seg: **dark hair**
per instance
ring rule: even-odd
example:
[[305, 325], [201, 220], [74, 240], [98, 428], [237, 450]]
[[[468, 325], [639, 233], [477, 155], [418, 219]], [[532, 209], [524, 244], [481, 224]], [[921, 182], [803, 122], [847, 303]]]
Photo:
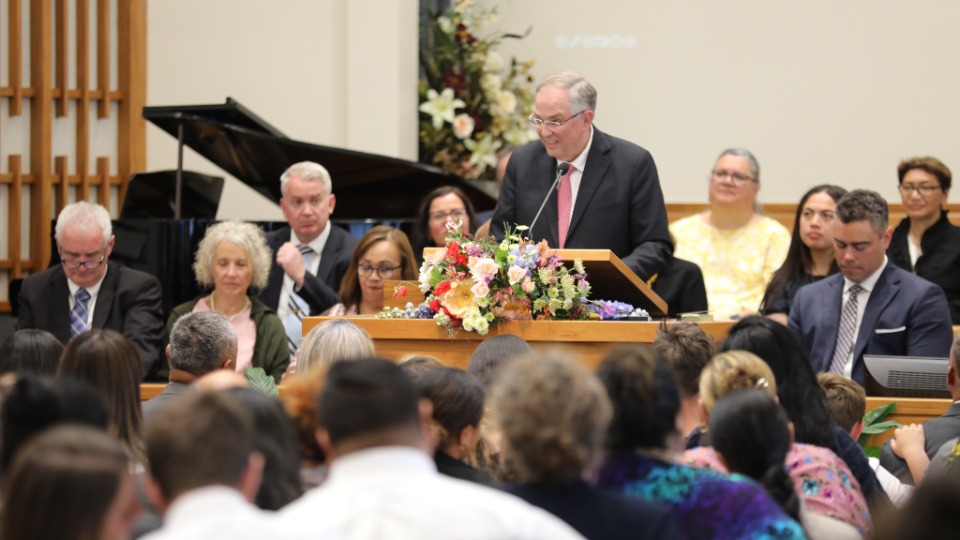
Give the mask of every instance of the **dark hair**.
[[413, 356], [401, 361], [398, 365], [416, 385], [424, 374], [435, 369], [448, 367], [436, 357], [425, 355]]
[[904, 178], [907, 172], [911, 170], [918, 169], [923, 170], [935, 176], [940, 184], [941, 190], [947, 191], [951, 188], [952, 175], [951, 171], [946, 165], [936, 158], [927, 156], [928, 157], [917, 157], [903, 160], [899, 164], [897, 169], [898, 173], [898, 184], [902, 184]]
[[252, 415], [253, 423], [253, 448], [262, 454], [265, 459], [262, 481], [254, 503], [260, 508], [266, 510], [278, 510], [299, 497], [303, 492], [300, 480], [300, 459], [297, 438], [292, 420], [287, 416], [278, 400], [253, 389], [247, 388], [232, 388], [224, 392], [234, 399]]
[[[800, 229], [800, 222], [805, 204], [811, 196], [820, 193], [826, 193], [836, 203], [848, 192], [843, 188], [835, 185], [823, 184], [812, 188], [805, 193], [797, 206], [790, 244], [787, 255], [782, 265], [774, 274], [766, 289], [761, 304], [761, 310], [771, 302], [783, 297], [788, 284], [800, 282], [803, 276], [811, 271], [813, 263], [809, 247], [802, 241]], [[835, 260], [831, 262], [830, 274], [838, 272], [839, 268]]]
[[143, 462], [144, 455], [141, 437], [142, 421], [140, 398], [140, 384], [143, 377], [143, 366], [139, 355], [129, 340], [114, 330], [93, 329], [77, 336], [70, 341], [62, 356], [58, 371], [59, 377], [70, 377], [88, 382], [94, 387], [103, 399], [112, 420], [111, 430], [127, 445], [137, 461]]
[[596, 371], [610, 398], [614, 410], [609, 432], [607, 445], [610, 450], [616, 452], [634, 451], [639, 448], [661, 449], [665, 447], [667, 437], [676, 432], [676, 417], [680, 407], [680, 395], [674, 376], [666, 362], [650, 347], [630, 346], [613, 350], [603, 360]]
[[411, 237], [414, 252], [418, 260], [422, 259], [424, 247], [434, 247], [429, 228], [429, 210], [432, 203], [435, 199], [452, 194], [457, 196], [463, 203], [469, 220], [470, 230], [463, 233], [473, 233], [479, 225], [472, 202], [460, 188], [453, 186], [442, 186], [433, 190], [426, 195], [419, 208]]
[[22, 374], [51, 375], [55, 374], [64, 346], [57, 338], [50, 333], [40, 329], [23, 329], [15, 332], [7, 337], [0, 346], [0, 374], [11, 372]]
[[359, 261], [372, 246], [381, 241], [387, 241], [393, 244], [401, 254], [401, 280], [414, 280], [418, 279], [417, 260], [406, 234], [401, 230], [381, 225], [372, 228], [359, 240], [355, 247], [348, 267], [343, 276], [339, 291], [340, 297], [345, 307], [359, 306], [362, 296], [358, 273]]
[[857, 189], [849, 192], [837, 202], [836, 211], [836, 216], [842, 223], [847, 224], [862, 221], [869, 221], [874, 231], [881, 235], [885, 232], [889, 224], [889, 211], [887, 201], [875, 191]]
[[484, 389], [474, 377], [459, 369], [446, 367], [429, 370], [423, 374], [417, 383], [421, 397], [430, 400], [433, 405], [433, 420], [442, 428], [440, 446], [455, 440], [464, 429], [469, 426], [478, 427], [484, 413]]
[[799, 521], [800, 502], [785, 465], [786, 457], [791, 447], [791, 437], [785, 412], [771, 397], [759, 390], [748, 389], [735, 391], [721, 398], [712, 409], [709, 420], [709, 430], [713, 447], [722, 457], [730, 471], [743, 474], [760, 482], [789, 515]]
[[110, 421], [103, 401], [90, 385], [82, 381], [49, 379], [26, 375], [18, 378], [3, 403], [0, 425], [2, 432], [2, 444], [0, 448], [0, 472], [6, 473], [17, 452], [36, 435], [54, 425], [71, 423], [85, 425], [106, 431]]
[[704, 332], [700, 326], [690, 323], [681, 322], [669, 326], [659, 331], [653, 341], [652, 346], [668, 363], [676, 376], [678, 384], [685, 398], [692, 397], [699, 394], [699, 382], [701, 373], [714, 354], [715, 350], [715, 344], [713, 338]]
[[[325, 429], [334, 445], [350, 439], [362, 437], [372, 444], [393, 443], [385, 433], [407, 428], [420, 437], [419, 397], [412, 381], [391, 361], [379, 359], [365, 359], [356, 361], [335, 363], [328, 372], [326, 383], [318, 401], [318, 412], [320, 423]], [[384, 435], [383, 439], [377, 437]]]
[[6, 540], [42, 538], [72, 540], [94, 540], [100, 538], [104, 520], [125, 478], [129, 476], [129, 458], [120, 443], [105, 433], [88, 426], [57, 426], [41, 434], [29, 443], [14, 461], [4, 487], [2, 522], [2, 537]]
[[188, 491], [211, 485], [237, 486], [253, 451], [254, 424], [250, 414], [234, 400], [223, 393], [209, 392], [195, 392], [183, 396], [152, 416], [146, 432], [147, 451], [150, 472], [168, 502]]
[[809, 362], [807, 350], [794, 332], [785, 326], [766, 317], [752, 316], [739, 321], [730, 328], [728, 336], [721, 346], [721, 351], [742, 350], [754, 353], [770, 367], [776, 379], [778, 397], [782, 406], [795, 427], [796, 441], [828, 448], [838, 453], [836, 440], [832, 431], [833, 423], [824, 393], [819, 386], [814, 372]]
[[505, 365], [518, 357], [532, 352], [530, 345], [520, 337], [510, 334], [502, 334], [488, 338], [480, 343], [474, 351], [467, 367], [467, 372], [475, 377], [482, 384], [484, 388], [489, 389], [496, 378]]

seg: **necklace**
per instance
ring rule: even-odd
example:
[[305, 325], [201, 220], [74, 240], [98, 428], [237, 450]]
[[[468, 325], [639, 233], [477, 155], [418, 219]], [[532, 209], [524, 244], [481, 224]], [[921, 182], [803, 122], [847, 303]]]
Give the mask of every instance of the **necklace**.
[[[239, 314], [245, 311], [251, 307], [251, 301], [249, 297], [247, 297], [244, 306], [239, 310], [231, 314], [227, 314], [226, 312], [219, 312], [229, 319], [233, 318]], [[209, 297], [209, 304], [212, 311], [218, 311], [215, 305], [214, 295], [212, 292]]]

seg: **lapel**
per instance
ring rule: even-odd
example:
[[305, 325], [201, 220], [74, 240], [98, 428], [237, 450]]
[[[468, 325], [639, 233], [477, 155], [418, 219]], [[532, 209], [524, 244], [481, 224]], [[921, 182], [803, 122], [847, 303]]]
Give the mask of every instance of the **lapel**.
[[550, 191], [557, 177], [557, 161], [544, 151], [537, 158], [533, 167], [533, 172], [539, 180], [537, 193], [534, 205], [533, 216], [549, 192], [549, 198], [536, 224], [536, 232], [532, 229], [527, 232], [531, 241], [538, 242], [542, 239], [546, 239], [549, 246], [554, 247], [558, 246], [558, 204], [556, 189]]
[[61, 341], [65, 344], [70, 338], [70, 306], [69, 301], [70, 293], [65, 273], [61, 264], [60, 267], [54, 271], [51, 279], [49, 283], [50, 293], [46, 298], [51, 299], [52, 303], [50, 307], [51, 327], [50, 327]]
[[104, 328], [113, 306], [114, 298], [119, 280], [119, 267], [112, 263], [107, 262], [108, 268], [98, 293], [96, 304], [94, 307], [94, 315], [91, 328]]
[[854, 354], [854, 359], [860, 358], [876, 327], [880, 316], [899, 291], [899, 279], [893, 276], [893, 264], [888, 262], [869, 297], [859, 329]]
[[320, 260], [316, 276], [320, 280], [326, 282], [332, 273], [337, 259], [336, 254], [341, 251], [343, 242], [343, 237], [339, 232], [339, 227], [328, 221], [327, 226], [332, 227], [329, 235], [320, 256]]
[[960, 416], [960, 403], [955, 403], [942, 415], [946, 417]]
[[832, 328], [829, 341], [823, 355], [819, 360], [820, 364], [818, 371], [825, 371], [829, 370], [832, 359], [837, 343], [841, 313], [841, 299], [843, 292], [843, 286], [844, 282], [842, 273], [838, 273], [825, 281], [829, 286], [821, 299], [822, 319], [825, 328]]
[[577, 195], [576, 203], [573, 210], [567, 236], [568, 241], [572, 238], [579, 222], [586, 212], [587, 207], [604, 179], [611, 162], [607, 155], [611, 146], [607, 136], [595, 127], [593, 141], [581, 179]]

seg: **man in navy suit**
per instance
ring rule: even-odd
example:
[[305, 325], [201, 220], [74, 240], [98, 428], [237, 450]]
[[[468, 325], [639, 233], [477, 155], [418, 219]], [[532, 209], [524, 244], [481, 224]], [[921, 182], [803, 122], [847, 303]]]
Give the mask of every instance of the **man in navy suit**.
[[338, 290], [357, 241], [352, 235], [328, 221], [335, 208], [336, 200], [332, 192], [332, 182], [328, 171], [318, 163], [300, 162], [289, 167], [281, 177], [281, 208], [289, 225], [267, 235], [268, 244], [275, 255], [275, 263], [270, 272], [267, 286], [260, 296], [261, 300], [275, 311], [284, 323], [294, 351], [299, 344], [302, 330], [300, 319], [307, 315], [315, 316], [339, 302]]
[[904, 356], [948, 357], [953, 335], [946, 296], [938, 286], [888, 263], [885, 252], [891, 240], [892, 230], [888, 225], [887, 202], [877, 192], [855, 189], [837, 202], [834, 229], [835, 256], [841, 272], [800, 289], [790, 312], [789, 326], [797, 332], [809, 350], [812, 366], [816, 372], [831, 371], [841, 373], [864, 385], [863, 354]]
[[[531, 226], [543, 200], [548, 200], [535, 225], [523, 234], [535, 241], [545, 238], [551, 247], [572, 248], [607, 248], [615, 254], [642, 279], [647, 280], [662, 269], [672, 252], [665, 208], [656, 167], [650, 153], [637, 145], [603, 133], [593, 125], [597, 94], [593, 86], [576, 72], [561, 72], [548, 77], [538, 85], [531, 120], [541, 140], [529, 143], [514, 151], [507, 165], [505, 177], [490, 229], [492, 236], [503, 239], [504, 223]], [[555, 194], [552, 190], [561, 163], [569, 164], [569, 177], [560, 181]]]

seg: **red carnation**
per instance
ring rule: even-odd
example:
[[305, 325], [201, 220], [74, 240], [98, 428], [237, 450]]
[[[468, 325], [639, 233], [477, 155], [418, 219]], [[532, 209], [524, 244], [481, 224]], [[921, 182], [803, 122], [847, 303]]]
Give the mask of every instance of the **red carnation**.
[[449, 280], [445, 280], [436, 286], [433, 293], [437, 296], [441, 296], [450, 290], [451, 284]]

